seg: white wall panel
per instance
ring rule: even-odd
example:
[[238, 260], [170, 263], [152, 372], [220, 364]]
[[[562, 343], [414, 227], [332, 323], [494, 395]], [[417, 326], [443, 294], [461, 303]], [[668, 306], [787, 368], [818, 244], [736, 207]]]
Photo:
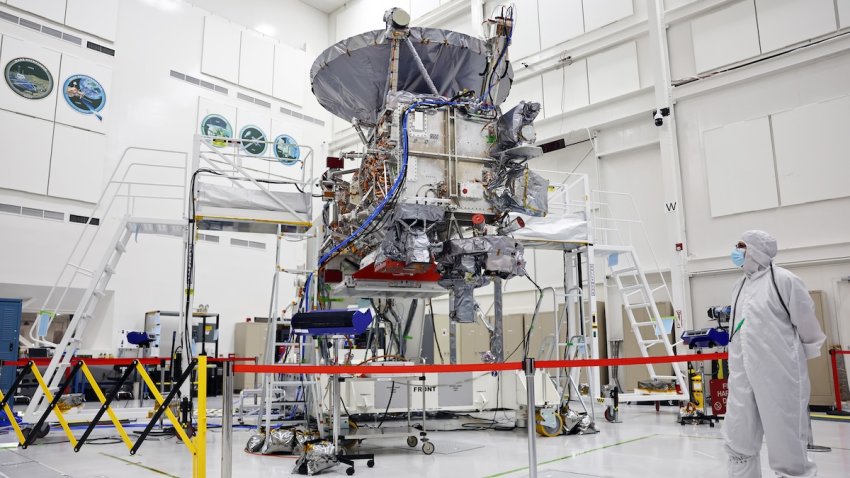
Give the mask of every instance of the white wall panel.
[[[271, 121], [271, 139], [274, 140], [278, 135], [285, 134], [291, 136], [299, 144], [304, 144], [304, 139], [302, 123], [296, 120], [283, 117], [273, 117]], [[302, 151], [302, 155], [306, 154], [306, 151]]]
[[55, 124], [54, 134], [49, 176], [48, 195], [58, 197], [93, 203], [99, 199], [102, 191], [106, 149], [106, 136], [101, 134], [59, 124]]
[[[481, 36], [481, 30], [480, 25], [472, 25], [470, 14], [464, 11], [464, 13], [453, 17], [442, 23], [441, 22], [440, 28], [441, 28], [462, 33], [475, 37]], [[511, 48], [510, 52], [514, 52]]]
[[668, 11], [696, 1], [698, 0], [665, 0], [664, 3], [665, 9]]
[[580, 60], [564, 68], [546, 72], [542, 75], [544, 99], [544, 117], [550, 117], [585, 106], [589, 104], [586, 60]]
[[508, 97], [502, 106], [503, 112], [511, 108], [516, 105], [521, 101], [530, 101], [537, 102], [544, 104], [542, 84], [541, 77], [537, 76], [529, 79], [513, 83], [511, 90]]
[[0, 156], [0, 188], [19, 190], [42, 195], [47, 193], [47, 188], [53, 127], [52, 122], [0, 110], [0, 142], [3, 146]]
[[835, 18], [835, 9], [833, 0], [756, 0], [756, 5], [760, 40], [762, 52], [769, 52], [788, 45], [833, 31], [836, 27]]
[[410, 3], [410, 14], [412, 19], [416, 19], [440, 6], [440, 0], [412, 0]]
[[306, 86], [309, 82], [306, 52], [279, 43], [274, 46], [274, 73], [273, 96], [299, 106], [303, 105]]
[[584, 25], [582, 5], [581, 0], [538, 0], [541, 48], [546, 49], [580, 35], [584, 32]]
[[747, 0], [697, 18], [692, 23], [692, 32], [695, 62], [698, 73], [704, 72], [725, 65], [756, 56], [760, 54], [755, 8], [752, 0]]
[[201, 67], [202, 73], [236, 84], [238, 83], [239, 74], [241, 32], [243, 28], [218, 16], [209, 15], [204, 18], [204, 26]]
[[[62, 81], [60, 77], [60, 56], [58, 52], [37, 46], [31, 42], [27, 42], [5, 35], [2, 40], [2, 51], [0, 51], [0, 71], [4, 71], [9, 62], [17, 58], [32, 58], [45, 66], [53, 78], [53, 91], [45, 97], [40, 99], [32, 99], [23, 97], [13, 91], [4, 80], [0, 80], [0, 108], [6, 109], [52, 121], [55, 114], [57, 97], [62, 88]], [[44, 85], [36, 85], [37, 88]]]
[[588, 57], [587, 62], [589, 85], [589, 94], [590, 102], [594, 103], [618, 96], [639, 89], [640, 85], [638, 70], [637, 54], [635, 42], [630, 42], [605, 51], [601, 53]]
[[[56, 109], [56, 122], [102, 133], [106, 133], [110, 118], [111, 105], [113, 101], [112, 78], [112, 70], [104, 66], [66, 54], [62, 54], [61, 74], [57, 82], [58, 94]], [[88, 75], [97, 81], [102, 87], [105, 101], [102, 108], [94, 114], [84, 114], [74, 109], [66, 99], [63, 93], [65, 83], [71, 75]]]
[[239, 68], [239, 85], [269, 95], [273, 93], [273, 80], [275, 61], [275, 43], [267, 37], [251, 31], [242, 31]]
[[847, 133], [847, 127], [850, 123], [850, 97], [843, 97], [835, 100], [817, 103], [773, 115], [772, 122], [780, 196], [782, 205], [798, 204], [815, 201], [850, 196], [850, 163], [847, 158], [850, 147], [850, 137]]
[[533, 0], [527, 0], [522, 2], [518, 5], [515, 13], [516, 23], [512, 38], [512, 42], [509, 51], [511, 60], [515, 61], [530, 55], [536, 53], [540, 50], [540, 33], [537, 1]]
[[54, 21], [61, 24], [65, 20], [66, 0], [8, 0], [8, 4], [40, 16]]
[[343, 9], [339, 10], [335, 20], [336, 26], [336, 42], [369, 30], [384, 29], [383, 15], [385, 11], [393, 7], [399, 7], [410, 12], [410, 5], [409, 0], [360, 0], [347, 3]]
[[588, 32], [632, 15], [634, 12], [633, 0], [583, 0], [585, 31]]
[[837, 11], [839, 19], [839, 24], [841, 28], [845, 27], [850, 26], [850, 0], [837, 0]]
[[706, 166], [712, 218], [727, 215], [778, 207], [778, 203], [770, 128], [768, 118], [764, 117], [731, 124], [715, 129], [703, 132], [704, 159]]
[[[660, 149], [653, 148], [605, 157], [599, 161], [600, 175], [604, 190], [620, 193], [628, 193], [630, 197], [616, 195], [604, 196], [599, 199], [606, 203], [612, 214], [618, 217], [636, 218], [638, 213], [643, 224], [617, 224], [622, 236], [629, 237], [643, 263], [644, 267], [650, 270], [669, 267], [669, 255], [660, 250], [661, 246], [670, 243], [666, 233], [665, 221], [664, 192], [662, 188], [645, 186], [649, 183], [653, 183], [662, 176]], [[628, 132], [605, 131], [599, 136], [614, 135], [619, 136]], [[661, 264], [656, 265], [653, 260], [654, 255]]]
[[636, 38], [636, 47], [638, 64], [639, 82], [641, 88], [654, 85], [655, 81], [655, 70], [656, 66], [653, 56], [653, 46], [648, 35]]
[[118, 11], [120, 2], [113, 0], [67, 0], [67, 4], [65, 24], [69, 26], [92, 34], [99, 37], [114, 41], [116, 35]]

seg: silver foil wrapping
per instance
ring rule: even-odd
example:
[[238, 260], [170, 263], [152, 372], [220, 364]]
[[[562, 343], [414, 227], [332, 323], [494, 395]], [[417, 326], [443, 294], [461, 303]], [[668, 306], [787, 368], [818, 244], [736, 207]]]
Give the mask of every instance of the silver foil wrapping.
[[540, 104], [535, 102], [529, 102], [521, 101], [518, 105], [511, 109], [507, 112], [500, 116], [497, 122], [497, 142], [491, 147], [491, 153], [495, 154], [517, 146], [525, 142], [521, 135], [523, 127], [531, 125], [538, 114], [540, 110]]
[[272, 430], [269, 435], [263, 447], [263, 454], [273, 454], [280, 453], [291, 454], [296, 446], [296, 431], [292, 428], [287, 428], [281, 427]]
[[326, 440], [309, 441], [303, 445], [304, 451], [295, 464], [293, 473], [306, 474], [310, 476], [317, 474], [334, 467], [339, 463], [336, 454], [333, 443]]
[[265, 439], [265, 434], [255, 434], [250, 437], [246, 445], [245, 450], [252, 453], [258, 453], [262, 450]]

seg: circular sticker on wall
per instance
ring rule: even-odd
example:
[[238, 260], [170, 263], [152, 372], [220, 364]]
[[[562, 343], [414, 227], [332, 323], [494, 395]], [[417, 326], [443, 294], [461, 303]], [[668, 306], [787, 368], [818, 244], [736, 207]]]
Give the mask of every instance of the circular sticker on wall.
[[[233, 138], [233, 130], [231, 125], [227, 119], [219, 114], [209, 114], [201, 121], [200, 128], [200, 135], [221, 138]], [[213, 139], [212, 142], [213, 146], [222, 147], [226, 145], [226, 141], [217, 139]]]
[[277, 136], [274, 142], [274, 156], [279, 162], [285, 165], [295, 165], [300, 156], [300, 148], [295, 140], [291, 136], [284, 134]]
[[70, 107], [81, 114], [93, 115], [99, 120], [103, 119], [99, 112], [104, 108], [106, 101], [105, 91], [100, 83], [90, 76], [78, 74], [70, 76], [65, 82], [63, 88], [63, 96]]
[[266, 142], [267, 140], [266, 134], [258, 127], [253, 125], [247, 125], [240, 130], [240, 138], [242, 141], [242, 149], [252, 155], [260, 156], [266, 152], [267, 146]]
[[41, 63], [36, 60], [29, 58], [17, 58], [10, 61], [6, 66], [4, 72], [5, 80], [10, 88], [17, 94], [27, 99], [40, 99], [44, 98], [50, 94], [54, 87], [53, 77], [47, 68]]

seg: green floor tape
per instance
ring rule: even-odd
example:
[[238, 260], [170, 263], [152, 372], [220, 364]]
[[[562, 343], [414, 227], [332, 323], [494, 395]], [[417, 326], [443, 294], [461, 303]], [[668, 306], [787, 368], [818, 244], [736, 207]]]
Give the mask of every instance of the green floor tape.
[[100, 452], [100, 454], [109, 457], [126, 463], [132, 465], [148, 470], [167, 477], [174, 478], [181, 478], [179, 477], [168, 473], [154, 468], [143, 465], [140, 463], [135, 462], [116, 456], [106, 453]]
[[850, 423], [850, 416], [832, 415], [827, 414], [823, 413], [811, 413], [810, 416], [812, 419], [826, 421], [841, 422], [846, 423]]
[[[649, 435], [628, 440], [587, 450], [569, 455], [541, 462], [538, 463], [538, 466], [565, 460], [593, 452], [626, 444], [657, 436], [657, 434]], [[494, 478], [529, 469], [526, 466], [507, 471], [485, 476], [485, 478]]]

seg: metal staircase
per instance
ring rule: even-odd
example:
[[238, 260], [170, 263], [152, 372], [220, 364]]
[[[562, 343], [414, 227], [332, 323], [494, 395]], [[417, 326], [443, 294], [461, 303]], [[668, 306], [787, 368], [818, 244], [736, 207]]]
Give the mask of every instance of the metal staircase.
[[[185, 234], [186, 222], [181, 220], [146, 219], [124, 216], [99, 265], [94, 269], [87, 269], [78, 264], [68, 262], [63, 270], [63, 274], [70, 272], [72, 277], [81, 276], [90, 278], [85, 290], [60, 343], [56, 345], [53, 356], [43, 375], [47, 381], [48, 387], [54, 394], [63, 378], [65, 370], [71, 366], [70, 361], [76, 354], [80, 346], [87, 324], [93, 317], [96, 308], [105, 295], [109, 282], [114, 275], [131, 238], [138, 234], [165, 234], [181, 237]], [[42, 390], [37, 388], [26, 410], [25, 416], [29, 417], [33, 416], [43, 395]], [[45, 302], [49, 304], [53, 294], [58, 289], [54, 288], [48, 296]], [[56, 306], [60, 305], [68, 288], [64, 288], [64, 292]]]
[[[666, 292], [667, 286], [663, 284], [655, 288], [651, 288], [633, 246], [596, 246], [597, 253], [617, 256], [617, 263], [611, 269], [611, 276], [614, 280], [633, 334], [636, 339], [642, 357], [649, 357], [652, 349], [656, 347], [663, 347], [663, 354], [670, 356], [675, 355], [674, 346], [665, 330], [665, 325], [654, 298], [655, 292]], [[652, 364], [646, 364], [647, 370], [653, 382], [673, 382], [679, 389], [665, 393], [648, 393], [634, 392], [620, 394], [620, 401], [641, 401], [682, 400], [687, 398], [687, 378], [680, 363], [672, 363], [673, 375], [659, 375]], [[634, 311], [644, 311], [649, 320], [637, 321]]]

